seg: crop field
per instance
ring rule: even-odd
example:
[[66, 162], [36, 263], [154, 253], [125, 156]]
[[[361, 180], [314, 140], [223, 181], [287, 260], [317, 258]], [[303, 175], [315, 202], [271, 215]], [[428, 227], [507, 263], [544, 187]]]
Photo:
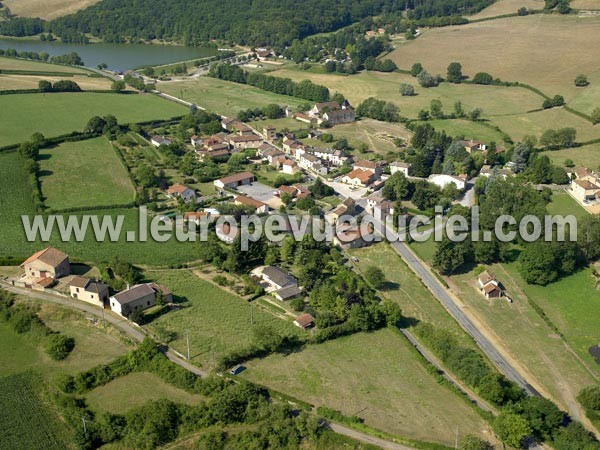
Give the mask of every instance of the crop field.
[[[514, 17], [459, 26], [454, 26], [427, 30], [417, 39], [399, 47], [389, 55], [401, 68], [409, 68], [414, 62], [421, 62], [428, 71], [445, 75], [448, 64], [458, 60], [463, 66], [463, 73], [472, 77], [476, 72], [485, 71], [506, 81], [518, 81], [530, 84], [548, 95], [562, 94], [569, 103], [588, 90], [575, 87], [574, 80], [579, 73], [591, 76], [600, 70], [600, 62], [593, 52], [587, 50], [600, 39], [600, 17], [580, 18], [574, 15], [563, 16], [539, 14], [525, 17]], [[599, 104], [600, 98], [594, 97], [589, 102]], [[561, 55], [558, 59], [548, 55]], [[589, 109], [581, 112], [590, 113]]]
[[186, 332], [190, 333], [191, 360], [209, 370], [214, 368], [220, 357], [234, 350], [244, 348], [252, 343], [254, 328], [261, 325], [269, 326], [286, 335], [302, 335], [302, 332], [289, 321], [279, 319], [258, 307], [253, 307], [246, 301], [200, 278], [189, 271], [159, 271], [146, 273], [149, 277], [169, 287], [175, 296], [185, 299], [182, 309], [170, 312], [154, 320], [147, 328], [159, 336], [174, 334], [174, 339], [168, 344], [184, 354], [186, 350]]
[[0, 402], [2, 406], [0, 410], [0, 419], [2, 423], [2, 447], [8, 449], [25, 449], [42, 448], [52, 450], [62, 450], [70, 444], [70, 437], [68, 429], [61, 421], [55, 407], [44, 397], [43, 386], [40, 378], [30, 372], [6, 377], [0, 378]]
[[63, 79], [67, 79], [76, 82], [82, 90], [92, 91], [93, 90], [109, 90], [112, 82], [109, 79], [97, 77], [79, 76], [69, 76], [69, 77], [37, 75], [22, 75], [0, 74], [0, 90], [4, 90], [37, 89], [40, 80], [46, 80], [53, 83]]
[[126, 204], [134, 200], [135, 192], [127, 171], [116, 154], [110, 142], [104, 137], [94, 139], [61, 144], [51, 149], [43, 149], [40, 153], [40, 177], [42, 193], [45, 198], [46, 206], [54, 210], [77, 207], [94, 207], [115, 204]]
[[470, 406], [451, 391], [438, 383], [417, 359], [404, 338], [391, 328], [370, 333], [361, 333], [306, 347], [303, 351], [286, 355], [273, 355], [260, 360], [254, 360], [245, 365], [249, 368], [240, 376], [319, 406], [327, 406], [338, 410], [347, 415], [355, 415], [364, 419], [366, 424], [390, 433], [398, 434], [410, 438], [452, 445], [457, 427], [461, 436], [469, 432], [493, 441], [491, 432], [486, 423]]
[[113, 114], [120, 123], [128, 123], [164, 119], [185, 114], [187, 110], [185, 107], [149, 94], [132, 94], [128, 95], [93, 93], [55, 93], [51, 94], [21, 94], [0, 96], [0, 121], [3, 131], [0, 137], [0, 146], [18, 143], [27, 140], [34, 132], [40, 132], [48, 137], [55, 136], [74, 131], [82, 131], [88, 121], [92, 116]]
[[100, 412], [108, 412], [114, 414], [124, 414], [131, 409], [141, 406], [150, 401], [166, 398], [173, 402], [194, 405], [202, 401], [202, 396], [192, 394], [168, 384], [157, 376], [151, 373], [141, 372], [143, 373], [132, 373], [114, 380], [89, 392], [85, 397], [88, 404], [92, 410]]
[[81, 74], [89, 74], [92, 72], [77, 67], [43, 62], [7, 57], [0, 57], [0, 70], [19, 70], [28, 71], [51, 72], [58, 72], [70, 74], [80, 73]]
[[571, 159], [576, 166], [581, 166], [588, 167], [592, 169], [596, 169], [600, 168], [600, 143], [596, 143], [574, 148], [555, 151], [546, 151], [542, 153], [549, 157], [556, 165], [564, 165], [567, 159]]
[[471, 20], [475, 20], [484, 18], [495, 17], [500, 15], [516, 13], [519, 8], [523, 7], [540, 10], [544, 8], [544, 4], [543, 0], [496, 0], [493, 4], [476, 14], [467, 17]]
[[271, 103], [275, 103], [281, 106], [289, 106], [293, 109], [297, 106], [307, 102], [293, 97], [276, 94], [259, 89], [255, 87], [207, 77], [201, 77], [193, 81], [162, 83], [158, 85], [158, 90], [194, 103], [210, 111], [227, 116], [235, 117], [239, 111], [251, 108], [263, 107]]
[[[580, 389], [598, 380], [575, 354], [569, 351], [560, 337], [537, 313], [531, 303], [533, 299], [545, 312], [546, 306], [542, 303], [543, 298], [530, 295], [531, 290], [519, 276], [516, 269], [517, 262], [506, 265], [495, 264], [489, 268], [504, 286], [508, 295], [513, 299], [513, 303], [509, 303], [504, 299], [497, 299], [490, 302], [477, 289], [477, 276], [472, 272], [451, 277], [449, 283], [464, 304], [463, 309], [470, 315], [476, 326], [486, 330], [487, 335], [498, 348], [503, 349], [524, 373], [531, 384], [543, 394], [553, 399], [574, 417], [581, 419], [583, 414], [575, 398]], [[600, 309], [589, 306], [586, 311], [587, 303], [594, 297], [585, 294], [586, 287], [581, 278], [568, 277], [564, 282], [567, 287], [560, 296], [556, 291], [556, 283], [541, 289], [557, 300], [569, 303], [568, 309], [576, 301], [580, 306], [579, 310], [570, 314], [588, 322], [589, 326], [583, 331], [584, 325], [570, 321], [568, 326], [558, 327], [563, 332], [577, 333], [581, 335], [588, 333], [589, 347], [597, 342], [590, 337], [594, 310], [596, 318]], [[589, 282], [589, 294], [594, 289]], [[574, 327], [573, 331], [568, 331], [570, 327]]]
[[23, 17], [39, 17], [45, 19], [50, 19], [74, 13], [79, 10], [95, 4], [99, 0], [4, 0], [4, 5], [10, 8], [11, 12]]

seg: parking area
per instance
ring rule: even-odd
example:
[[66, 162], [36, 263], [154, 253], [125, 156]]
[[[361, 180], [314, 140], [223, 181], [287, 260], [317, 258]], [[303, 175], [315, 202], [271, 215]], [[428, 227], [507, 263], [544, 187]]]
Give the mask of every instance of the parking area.
[[277, 190], [274, 188], [263, 184], [259, 182], [254, 182], [254, 183], [246, 185], [239, 186], [237, 189], [239, 192], [244, 194], [269, 205], [272, 208], [277, 208], [281, 205], [281, 201], [275, 194]]
[[340, 182], [328, 181], [323, 181], [331, 187], [338, 193], [344, 197], [348, 197], [357, 200], [365, 196], [367, 192], [367, 188], [351, 186]]

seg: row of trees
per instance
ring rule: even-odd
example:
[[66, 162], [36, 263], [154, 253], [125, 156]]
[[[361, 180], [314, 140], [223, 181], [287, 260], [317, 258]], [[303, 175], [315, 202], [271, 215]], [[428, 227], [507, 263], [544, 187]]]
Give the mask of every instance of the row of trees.
[[44, 93], [49, 92], [81, 92], [81, 89], [77, 83], [71, 80], [60, 80], [53, 83], [49, 81], [45, 80], [40, 80], [38, 84], [38, 88], [40, 92]]
[[285, 110], [280, 106], [276, 104], [270, 104], [260, 108], [250, 108], [246, 110], [242, 110], [238, 112], [237, 117], [239, 121], [247, 122], [253, 119], [259, 118], [266, 117], [270, 119], [276, 119], [281, 118], [285, 116]]
[[310, 101], [321, 102], [330, 100], [330, 94], [327, 87], [315, 84], [308, 80], [303, 80], [299, 83], [287, 78], [276, 77], [257, 72], [250, 73], [242, 69], [238, 66], [227, 64], [217, 64], [210, 69], [208, 75], [215, 78], [255, 86], [261, 89], [279, 94], [297, 97]]
[[18, 52], [17, 50], [9, 48], [10, 49], [0, 49], [0, 56], [16, 57], [24, 59], [29, 59], [39, 61], [47, 61], [58, 64], [83, 66], [84, 64], [80, 56], [75, 52], [63, 55], [59, 55], [50, 57], [49, 53], [43, 52], [24, 51]]

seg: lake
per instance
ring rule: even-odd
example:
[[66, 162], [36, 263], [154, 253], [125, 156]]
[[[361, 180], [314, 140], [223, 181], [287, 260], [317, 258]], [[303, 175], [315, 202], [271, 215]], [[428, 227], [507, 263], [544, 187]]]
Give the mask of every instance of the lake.
[[0, 49], [12, 48], [18, 51], [30, 51], [38, 53], [45, 52], [52, 56], [62, 55], [74, 52], [78, 53], [86, 66], [95, 68], [102, 63], [108, 64], [109, 69], [116, 71], [122, 71], [148, 65], [160, 65], [212, 56], [217, 54], [217, 50], [213, 48], [201, 47], [192, 47], [165, 45], [96, 43], [92, 44], [68, 44], [58, 41], [48, 42], [9, 38], [0, 38]]

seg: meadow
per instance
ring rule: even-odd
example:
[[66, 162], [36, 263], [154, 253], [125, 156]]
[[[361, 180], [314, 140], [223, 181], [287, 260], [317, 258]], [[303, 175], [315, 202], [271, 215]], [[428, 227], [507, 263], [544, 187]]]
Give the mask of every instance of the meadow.
[[79, 10], [95, 4], [99, 0], [5, 0], [2, 4], [10, 8], [11, 12], [20, 16], [27, 17], [39, 17], [45, 19], [50, 19], [74, 13]]
[[202, 402], [202, 396], [188, 393], [167, 383], [154, 374], [146, 372], [136, 372], [118, 378], [85, 394], [87, 405], [93, 410], [99, 412], [108, 412], [114, 414], [124, 414], [134, 408], [141, 406], [150, 401], [167, 398], [173, 402], [192, 405]]
[[116, 204], [126, 204], [132, 202], [135, 197], [135, 192], [127, 171], [113, 149], [111, 143], [104, 137], [76, 142], [64, 143], [52, 148], [44, 149], [40, 152], [40, 182], [46, 206], [53, 210], [80, 207], [95, 207]]
[[110, 90], [112, 81], [106, 78], [96, 77], [89, 77], [84, 75], [64, 76], [27, 75], [0, 74], [0, 90], [10, 90], [33, 89], [38, 89], [39, 81], [44, 80], [53, 83], [63, 79], [67, 79], [76, 82], [82, 90], [88, 91], [99, 90]]
[[260, 108], [272, 103], [276, 103], [284, 107], [289, 105], [294, 110], [298, 105], [306, 103], [306, 101], [293, 97], [281, 95], [262, 90], [255, 87], [207, 77], [200, 77], [193, 81], [160, 83], [158, 89], [166, 93], [196, 104], [210, 111], [230, 117], [235, 117], [239, 111], [251, 108]]
[[185, 114], [187, 110], [185, 107], [149, 94], [134, 94], [72, 93], [53, 93], [51, 94], [21, 94], [0, 96], [0, 121], [3, 131], [0, 136], [0, 146], [19, 143], [27, 140], [34, 132], [40, 132], [48, 137], [56, 136], [75, 131], [82, 131], [90, 118], [96, 115], [102, 116], [112, 114], [122, 124], [145, 121], [167, 119], [171, 117]]
[[[418, 39], [397, 47], [389, 56], [402, 68], [409, 68], [414, 62], [421, 62], [428, 71], [445, 75], [448, 64], [457, 60], [463, 67], [463, 73], [471, 77], [478, 72], [485, 71], [506, 81], [518, 81], [530, 84], [550, 96], [557, 94], [563, 95], [568, 103], [592, 91], [588, 88], [583, 89], [575, 87], [574, 80], [578, 74], [594, 75], [600, 68], [600, 62], [594, 53], [587, 50], [600, 39], [600, 17], [579, 18], [575, 15], [548, 15], [540, 14], [523, 17], [513, 17], [464, 25], [425, 30]], [[590, 103], [599, 104], [600, 97], [589, 97]], [[589, 114], [590, 110], [586, 108], [581, 111]]]
[[361, 333], [306, 347], [303, 351], [284, 355], [272, 355], [264, 359], [251, 361], [246, 364], [248, 369], [240, 376], [319, 406], [327, 406], [338, 410], [347, 415], [353, 415], [363, 418], [366, 424], [387, 432], [414, 439], [453, 445], [457, 427], [461, 436], [469, 432], [493, 441], [488, 424], [463, 400], [436, 380], [418, 360], [406, 339], [393, 329], [384, 329], [371, 333]]
[[58, 64], [54, 64], [46, 62], [37, 61], [0, 56], [0, 71], [7, 70], [13, 70], [39, 72], [57, 72], [69, 74], [77, 74], [88, 75], [92, 72], [79, 67]]
[[566, 149], [554, 151], [546, 151], [542, 153], [550, 158], [556, 165], [564, 165], [566, 160], [569, 159], [577, 166], [587, 167], [595, 170], [600, 168], [600, 143], [596, 143], [570, 149]]
[[220, 358], [232, 351], [247, 347], [253, 340], [253, 330], [260, 326], [269, 326], [283, 334], [301, 336], [302, 332], [289, 321], [277, 318], [260, 308], [251, 306], [247, 301], [230, 293], [207, 281], [201, 279], [190, 271], [181, 270], [177, 271], [147, 271], [146, 275], [156, 281], [169, 287], [175, 296], [185, 300], [182, 304], [183, 308], [177, 311], [172, 311], [154, 320], [147, 328], [157, 336], [174, 335], [169, 345], [185, 355], [186, 351], [186, 333], [189, 332], [192, 361], [207, 370], [214, 369]]

